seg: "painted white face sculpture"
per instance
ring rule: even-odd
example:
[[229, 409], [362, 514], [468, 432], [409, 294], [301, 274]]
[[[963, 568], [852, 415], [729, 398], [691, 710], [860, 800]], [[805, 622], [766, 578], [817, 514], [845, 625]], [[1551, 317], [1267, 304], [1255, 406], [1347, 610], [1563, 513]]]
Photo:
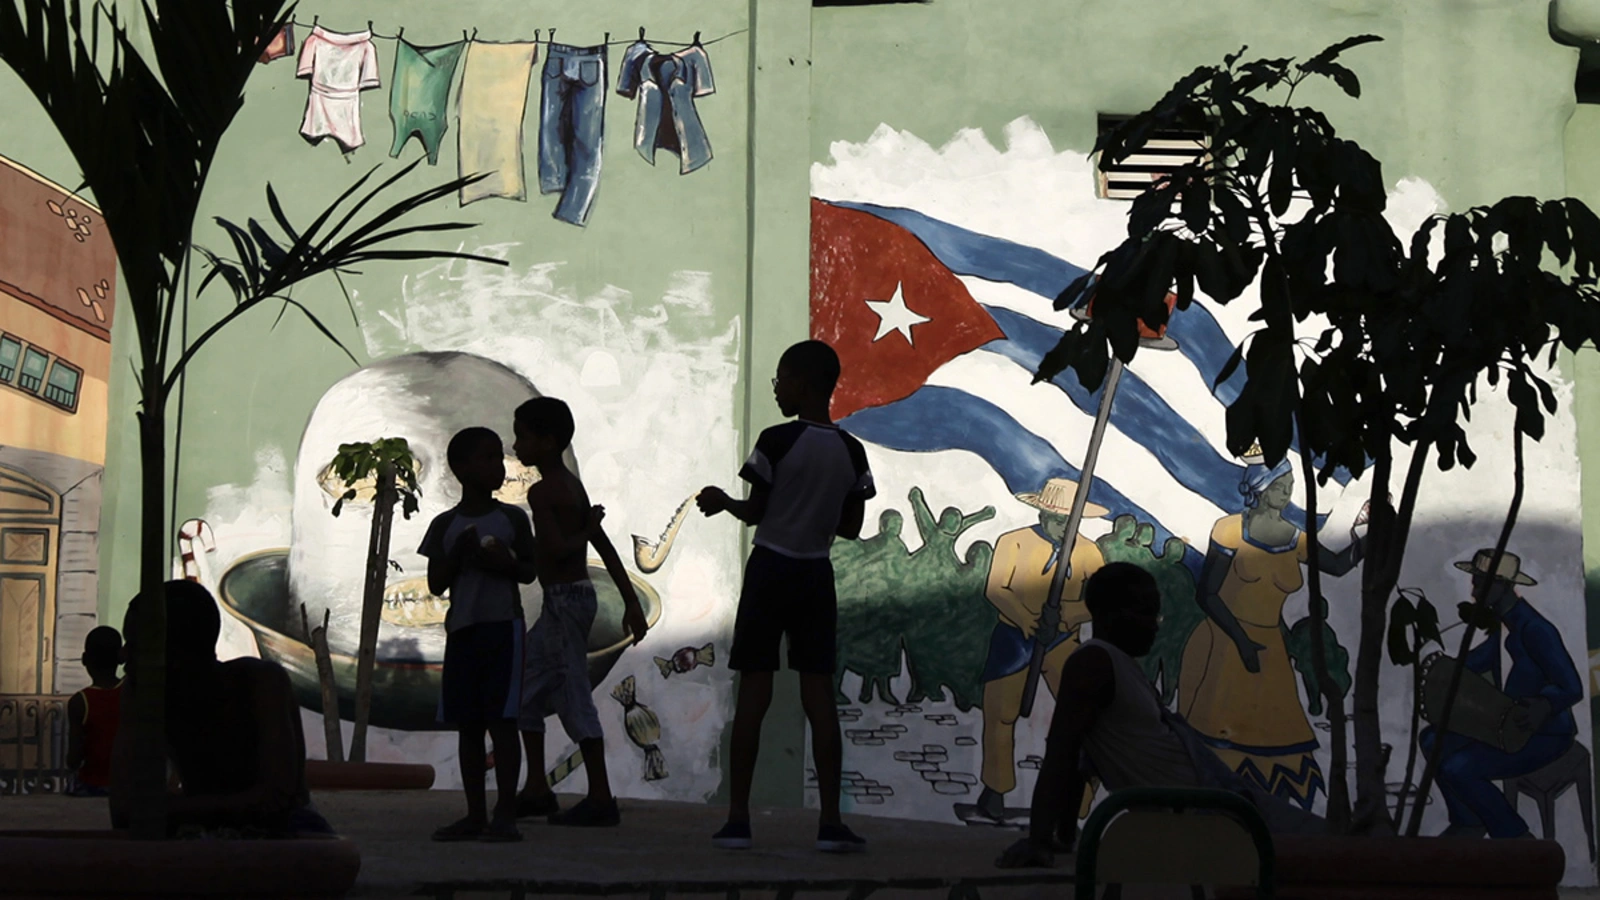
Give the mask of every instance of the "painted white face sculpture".
[[[354, 654], [359, 640], [361, 603], [372, 512], [369, 488], [334, 517], [330, 510], [343, 485], [325, 473], [340, 444], [389, 437], [405, 437], [419, 463], [420, 510], [408, 520], [395, 510], [390, 556], [402, 569], [390, 572], [377, 658], [442, 660], [444, 642], [443, 603], [426, 594], [426, 559], [416, 552], [431, 520], [460, 501], [460, 487], [449, 471], [445, 453], [451, 437], [465, 427], [485, 426], [499, 433], [507, 454], [507, 486], [499, 495], [504, 502], [520, 505], [535, 474], [512, 459], [512, 416], [517, 405], [540, 394], [530, 382], [502, 364], [469, 353], [412, 353], [373, 363], [334, 384], [319, 401], [303, 433], [295, 468], [289, 575], [292, 616], [303, 602], [312, 621], [320, 621], [325, 608], [330, 612], [328, 639], [332, 651]], [[537, 586], [524, 587], [524, 611], [535, 616], [541, 598]], [[576, 464], [569, 449], [565, 462], [575, 472]]]

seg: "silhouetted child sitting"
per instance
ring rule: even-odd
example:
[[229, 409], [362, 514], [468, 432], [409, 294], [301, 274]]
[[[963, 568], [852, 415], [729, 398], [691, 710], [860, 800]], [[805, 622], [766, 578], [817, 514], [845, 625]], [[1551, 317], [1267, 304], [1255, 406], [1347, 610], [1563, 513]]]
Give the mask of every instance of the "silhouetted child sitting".
[[[586, 548], [592, 543], [626, 604], [622, 623], [636, 645], [648, 631], [644, 613], [620, 558], [600, 525], [604, 508], [591, 505], [583, 484], [562, 462], [576, 427], [566, 403], [546, 396], [525, 402], [514, 411], [515, 451], [521, 463], [537, 467], [541, 478], [529, 488], [527, 497], [536, 535], [544, 597], [541, 615], [528, 634], [521, 727], [529, 763], [529, 779], [519, 803], [519, 816], [549, 815], [551, 824], [578, 826], [612, 826], [620, 824], [620, 814], [609, 784], [601, 725], [592, 699], [587, 667], [588, 635], [597, 613], [597, 592], [589, 578]], [[569, 737], [578, 743], [588, 776], [588, 796], [568, 810], [560, 811], [544, 775], [544, 721], [552, 712], [558, 716]]]
[[731, 741], [731, 793], [728, 823], [712, 837], [715, 846], [740, 850], [752, 846], [749, 801], [763, 719], [770, 704], [782, 637], [788, 636], [788, 666], [799, 674], [802, 705], [810, 725], [821, 812], [816, 848], [828, 852], [864, 851], [866, 842], [847, 827], [840, 817], [842, 746], [835, 699], [837, 601], [830, 555], [834, 537], [859, 538], [866, 503], [876, 492], [861, 443], [831, 423], [830, 400], [841, 371], [836, 351], [819, 340], [792, 345], [780, 359], [773, 385], [780, 412], [796, 420], [764, 430], [739, 474], [750, 486], [748, 498], [736, 501], [715, 485], [702, 489], [696, 501], [707, 517], [724, 511], [757, 528], [737, 609], [729, 666], [740, 673]]
[[[520, 765], [516, 719], [520, 704], [523, 619], [519, 586], [535, 580], [533, 533], [527, 517], [520, 509], [497, 501], [493, 495], [506, 479], [504, 448], [498, 435], [488, 428], [470, 427], [454, 435], [447, 448], [447, 461], [462, 490], [460, 503], [433, 520], [418, 551], [428, 559], [428, 587], [435, 596], [449, 595], [439, 720], [456, 726], [459, 737], [458, 755], [468, 816], [433, 832], [434, 841], [518, 841], [515, 801]], [[491, 818], [487, 815], [485, 733], [493, 742], [498, 800]]]
[[[332, 829], [312, 807], [304, 776], [305, 749], [300, 714], [286, 671], [277, 663], [246, 657], [219, 663], [214, 652], [220, 631], [220, 616], [214, 597], [198, 583], [180, 580], [166, 583], [166, 695], [165, 734], [168, 758], [181, 784], [181, 793], [168, 798], [168, 828], [173, 834], [192, 833], [268, 837], [332, 835]], [[111, 809], [114, 827], [126, 827], [133, 797], [129, 780], [133, 764], [133, 729], [124, 728], [116, 735], [111, 784]], [[138, 624], [145, 598], [139, 596], [130, 603], [124, 622], [127, 675], [123, 683], [123, 703], [137, 704], [139, 655]]]
[[66, 793], [73, 796], [104, 797], [109, 794], [112, 750], [120, 721], [120, 681], [116, 674], [121, 661], [122, 639], [116, 628], [99, 626], [87, 633], [81, 661], [91, 678], [91, 685], [73, 695], [68, 703], [66, 760], [68, 768], [74, 773], [73, 783]]

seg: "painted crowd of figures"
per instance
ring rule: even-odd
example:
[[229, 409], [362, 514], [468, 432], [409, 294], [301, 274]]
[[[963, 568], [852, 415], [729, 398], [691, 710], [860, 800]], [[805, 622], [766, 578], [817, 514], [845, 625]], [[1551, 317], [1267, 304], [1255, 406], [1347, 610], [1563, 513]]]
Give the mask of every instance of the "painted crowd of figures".
[[[1159, 639], [1142, 664], [1164, 700], [1187, 719], [1228, 766], [1254, 784], [1309, 810], [1325, 784], [1312, 717], [1323, 713], [1318, 693], [1299, 687], [1312, 684], [1309, 619], [1285, 623], [1284, 604], [1303, 588], [1309, 543], [1303, 530], [1283, 517], [1295, 488], [1292, 466], [1248, 465], [1240, 488], [1245, 509], [1216, 521], [1198, 574], [1185, 564], [1184, 541], [1170, 537], [1156, 553], [1154, 527], [1123, 514], [1098, 541], [1078, 535], [1072, 551], [1058, 633], [1041, 638], [1036, 632], [1059, 553], [1076, 484], [1059, 478], [1014, 499], [1038, 511], [1038, 524], [970, 543], [960, 555], [956, 543], [965, 531], [995, 516], [993, 506], [968, 514], [951, 506], [935, 517], [920, 487], [907, 498], [922, 544], [912, 552], [901, 535], [905, 517], [894, 508], [881, 513], [877, 535], [835, 548], [840, 607], [839, 684], [849, 672], [860, 678], [859, 702], [915, 703], [950, 698], [961, 710], [982, 707], [981, 791], [975, 804], [956, 804], [956, 814], [967, 821], [1014, 822], [1026, 816], [1026, 804], [1005, 802], [1017, 786], [1015, 730], [1034, 641], [1046, 643], [1042, 683], [1054, 695], [1064, 661], [1080, 644], [1088, 616], [1080, 597], [1087, 576], [1109, 562], [1129, 561], [1152, 573], [1163, 590], [1163, 619]], [[1469, 657], [1466, 665], [1527, 714], [1518, 717], [1528, 739], [1513, 748], [1452, 732], [1439, 782], [1454, 833], [1512, 837], [1528, 829], [1498, 782], [1526, 776], [1580, 751], [1571, 707], [1583, 698], [1582, 683], [1555, 627], [1515, 591], [1534, 582], [1509, 554], [1494, 602], [1497, 626]], [[1321, 549], [1321, 568], [1334, 578], [1350, 572], [1361, 560], [1364, 536], [1354, 527], [1343, 550]], [[1326, 646], [1337, 684], [1349, 689], [1349, 655], [1329, 628]], [[1456, 565], [1476, 578], [1487, 577], [1482, 556]], [[895, 697], [891, 683], [902, 674], [902, 655], [909, 683], [907, 696]], [[1420, 741], [1426, 751], [1436, 739], [1433, 728], [1423, 729]], [[1085, 516], [1100, 518], [1108, 511], [1089, 502]]]

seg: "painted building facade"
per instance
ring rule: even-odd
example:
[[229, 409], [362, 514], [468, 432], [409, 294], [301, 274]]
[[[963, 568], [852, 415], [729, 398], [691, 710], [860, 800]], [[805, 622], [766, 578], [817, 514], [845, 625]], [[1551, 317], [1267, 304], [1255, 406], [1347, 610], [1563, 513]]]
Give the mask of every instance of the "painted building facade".
[[[374, 84], [360, 96], [361, 147], [303, 138], [308, 89], [292, 55], [261, 66], [217, 169], [201, 216], [262, 217], [270, 181], [295, 220], [309, 219], [361, 169], [438, 155], [410, 177], [413, 188], [494, 161], [498, 195], [443, 204], [427, 215], [478, 222], [460, 245], [508, 263], [377, 266], [350, 282], [354, 321], [336, 284], [313, 285], [303, 297], [360, 360], [352, 364], [302, 319], [247, 319], [209, 345], [186, 379], [176, 490], [174, 567], [217, 591], [225, 610], [223, 652], [304, 660], [299, 604], [329, 611], [335, 653], [350, 651], [368, 515], [360, 506], [335, 520], [325, 467], [340, 442], [404, 435], [423, 459], [422, 513], [397, 527], [380, 656], [389, 666], [373, 758], [434, 762], [452, 786], [454, 737], [435, 731], [427, 713], [442, 636], [436, 600], [415, 584], [421, 530], [457, 498], [442, 453], [455, 428], [487, 423], [508, 440], [514, 399], [548, 393], [568, 400], [578, 420], [571, 461], [599, 503], [654, 621], [648, 641], [626, 651], [602, 628], [591, 639], [591, 673], [623, 796], [712, 802], [724, 794], [722, 761], [734, 683], [725, 663], [747, 534], [685, 503], [705, 483], [728, 486], [759, 430], [779, 419], [766, 384], [785, 345], [814, 334], [836, 344], [846, 365], [833, 413], [864, 441], [879, 485], [863, 540], [835, 548], [842, 635], [837, 694], [846, 732], [847, 810], [966, 823], [997, 844], [1022, 823], [1061, 664], [1089, 632], [1077, 592], [1094, 567], [1121, 559], [1149, 568], [1164, 589], [1166, 622], [1147, 669], [1161, 692], [1239, 773], [1314, 811], [1324, 808], [1329, 763], [1327, 713], [1307, 692], [1308, 617], [1295, 477], [1227, 453], [1218, 359], [1249, 331], [1246, 309], [1200, 304], [1174, 325], [1171, 346], [1140, 356], [1120, 388], [1083, 528], [1058, 552], [1099, 398], [1068, 379], [1032, 386], [1031, 371], [1067, 320], [1050, 301], [1124, 233], [1128, 204], [1098, 176], [1090, 152], [1104, 120], [1146, 108], [1179, 77], [1246, 44], [1263, 55], [1307, 55], [1352, 33], [1386, 37], [1349, 57], [1365, 88], [1359, 101], [1315, 87], [1304, 98], [1382, 160], [1395, 230], [1407, 234], [1429, 215], [1521, 194], [1600, 201], [1600, 175], [1584, 153], [1600, 122], [1585, 99], [1582, 35], [1552, 34], [1546, 4], [1349, 3], [968, 0], [817, 7], [794, 0], [681, 4], [596, 2], [546, 15], [506, 2], [302, 4], [298, 17], [353, 31], [374, 19]], [[1561, 362], [1561, 411], [1530, 455], [1528, 499], [1514, 541], [1528, 633], [1555, 631], [1535, 659], [1492, 662], [1547, 668], [1561, 733], [1517, 776], [1492, 780], [1503, 796], [1486, 830], [1507, 828], [1506, 811], [1567, 846], [1570, 883], [1593, 884], [1591, 665], [1597, 527], [1581, 462], [1599, 458], [1592, 352]], [[1482, 459], [1472, 470], [1429, 475], [1402, 584], [1446, 612], [1466, 598], [1474, 553], [1492, 544], [1510, 494], [1505, 404], [1488, 395], [1473, 420]], [[119, 324], [107, 369], [33, 338], [85, 372], [79, 413], [110, 376], [105, 533], [131, 539], [99, 542], [99, 614], [117, 624], [135, 583], [138, 504], [132, 382], [120, 376], [132, 336]], [[491, 69], [480, 43], [461, 52], [441, 139], [419, 146], [390, 118], [389, 90], [415, 77], [394, 33], [442, 43], [464, 30], [513, 43], [558, 25], [562, 41], [608, 49], [571, 56], [541, 44]], [[797, 695], [781, 693], [767, 728], [757, 802], [814, 803]], [[551, 96], [604, 131], [594, 189], [576, 192], [537, 137]], [[67, 184], [74, 166], [12, 75], [0, 72], [0, 103], [28, 126], [0, 140], [0, 152]], [[623, 78], [636, 32], [682, 68], [675, 120]], [[1382, 714], [1392, 782], [1400, 790], [1413, 708], [1407, 670], [1385, 664]], [[1026, 676], [1040, 604], [1060, 556], [1071, 566], [1065, 615], [1034, 687]], [[1325, 494], [1326, 541], [1336, 552], [1361, 539], [1359, 479]], [[1329, 620], [1340, 647], [1354, 652], [1358, 571], [1328, 580]], [[1214, 594], [1199, 579], [1207, 559], [1231, 558], [1230, 579]], [[40, 423], [33, 428], [66, 457], [79, 451], [66, 430]], [[486, 140], [485, 122], [519, 124], [514, 146]], [[1447, 797], [1435, 792], [1425, 830], [1445, 829]], [[191, 316], [209, 323], [227, 301], [204, 295]], [[1225, 638], [1223, 613], [1247, 625], [1247, 645]], [[320, 704], [311, 681], [300, 681], [308, 717]], [[583, 787], [582, 767], [563, 772], [562, 790]], [[206, 229], [196, 243], [226, 247], [223, 233]], [[570, 757], [558, 728], [546, 756]], [[508, 496], [527, 479], [512, 465]]]

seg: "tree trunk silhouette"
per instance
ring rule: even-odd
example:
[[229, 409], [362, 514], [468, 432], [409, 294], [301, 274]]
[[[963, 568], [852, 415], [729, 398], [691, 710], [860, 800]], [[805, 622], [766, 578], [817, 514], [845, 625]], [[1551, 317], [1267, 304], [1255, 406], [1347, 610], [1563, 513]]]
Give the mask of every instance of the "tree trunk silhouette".
[[384, 461], [377, 468], [373, 512], [362, 606], [357, 673], [355, 720], [349, 757], [352, 762], [366, 762], [366, 740], [372, 696], [376, 646], [387, 576], [392, 521], [397, 494], [395, 486], [395, 468], [393, 463]]
[[166, 610], [164, 590], [168, 564], [164, 531], [165, 473], [165, 412], [160, 380], [147, 360], [141, 408], [137, 414], [141, 455], [141, 481], [140, 606], [138, 620], [132, 624], [137, 633], [132, 718], [133, 766], [129, 788], [129, 826], [133, 839], [158, 840], [166, 838], [167, 780], [165, 725], [166, 670]]
[[1327, 814], [1330, 825], [1336, 833], [1343, 833], [1349, 827], [1350, 809], [1347, 770], [1346, 722], [1342, 696], [1329, 671], [1325, 644], [1326, 626], [1326, 604], [1322, 602], [1319, 538], [1316, 472], [1302, 413], [1298, 409], [1296, 416], [1300, 440], [1301, 473], [1305, 483], [1306, 509], [1306, 532], [1308, 541], [1307, 584], [1310, 601], [1312, 660], [1319, 691], [1325, 699], [1330, 727], [1330, 772], [1327, 781]]
[[1362, 569], [1360, 611], [1361, 624], [1353, 683], [1353, 725], [1356, 766], [1356, 796], [1351, 825], [1354, 832], [1367, 833], [1392, 831], [1393, 823], [1388, 817], [1379, 702], [1379, 692], [1390, 591], [1388, 541], [1393, 532], [1394, 516], [1389, 500], [1393, 466], [1392, 453], [1384, 451], [1374, 461], [1371, 492], [1368, 503], [1368, 544], [1376, 550], [1364, 559]]
[[341, 726], [335, 677], [326, 636], [330, 611], [324, 608], [324, 621], [317, 629], [309, 627], [305, 604], [301, 603], [302, 625], [315, 657], [320, 686], [327, 761], [342, 762], [344, 758]]

